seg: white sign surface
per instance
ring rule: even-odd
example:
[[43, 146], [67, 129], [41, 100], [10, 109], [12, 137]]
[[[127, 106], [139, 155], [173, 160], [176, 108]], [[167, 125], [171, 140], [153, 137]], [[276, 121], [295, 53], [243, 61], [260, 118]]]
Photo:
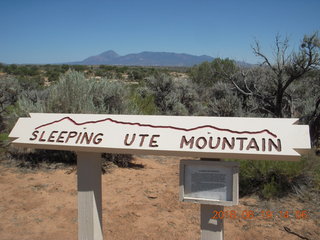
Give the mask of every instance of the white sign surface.
[[20, 118], [8, 137], [14, 139], [13, 143], [18, 146], [34, 148], [92, 152], [101, 152], [188, 156], [211, 158], [228, 158], [274, 160], [299, 160], [300, 153], [310, 148], [309, 126], [305, 125], [295, 125], [296, 119], [250, 118], [204, 117], [170, 116], [117, 115], [87, 114], [63, 114], [31, 113], [29, 118]]
[[239, 182], [238, 184], [239, 163], [227, 161], [228, 162], [207, 160], [184, 160], [186, 159], [180, 161], [180, 201], [208, 204], [227, 206], [238, 205], [238, 192]]
[[191, 198], [202, 198], [214, 200], [227, 201], [232, 201], [232, 193], [233, 173], [232, 168], [228, 168], [224, 166], [215, 166], [217, 165], [209, 166], [198, 166], [186, 165], [185, 170], [185, 183], [184, 196]]

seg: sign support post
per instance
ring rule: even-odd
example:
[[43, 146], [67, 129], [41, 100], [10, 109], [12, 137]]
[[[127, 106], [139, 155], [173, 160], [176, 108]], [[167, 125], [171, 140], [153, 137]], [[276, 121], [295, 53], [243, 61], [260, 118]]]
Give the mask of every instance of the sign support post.
[[101, 153], [83, 152], [77, 152], [77, 163], [78, 197], [78, 240], [103, 240], [102, 221], [102, 205], [101, 182]]
[[[200, 240], [223, 240], [224, 238], [224, 218], [212, 219], [213, 213], [215, 211], [220, 212], [220, 211], [224, 212], [224, 206], [215, 205], [201, 204], [200, 207], [200, 228], [201, 236]], [[220, 161], [221, 159], [200, 158], [202, 159], [200, 160]]]
[[201, 204], [200, 207], [200, 220], [201, 240], [223, 240], [224, 238], [224, 220], [220, 218], [216, 219], [212, 219], [213, 213], [215, 211], [220, 212], [220, 211], [224, 212], [224, 206], [214, 205]]

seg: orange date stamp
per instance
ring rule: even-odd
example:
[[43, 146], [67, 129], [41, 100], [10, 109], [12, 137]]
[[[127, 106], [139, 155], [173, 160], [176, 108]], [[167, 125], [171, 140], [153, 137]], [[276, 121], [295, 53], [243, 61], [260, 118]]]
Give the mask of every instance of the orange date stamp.
[[271, 219], [277, 217], [283, 218], [286, 219], [290, 218], [301, 219], [308, 219], [309, 217], [309, 212], [306, 210], [276, 211], [267, 210], [263, 210], [256, 212], [252, 210], [247, 210], [237, 211], [233, 210], [219, 211], [214, 210], [211, 219], [243, 219], [248, 220], [253, 219], [251, 220], [258, 219]]

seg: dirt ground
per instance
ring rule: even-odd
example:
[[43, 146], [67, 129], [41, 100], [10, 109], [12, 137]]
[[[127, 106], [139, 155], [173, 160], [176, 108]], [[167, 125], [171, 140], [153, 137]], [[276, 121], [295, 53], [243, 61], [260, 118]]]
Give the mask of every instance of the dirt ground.
[[[200, 235], [199, 224], [199, 204], [179, 202], [178, 186], [179, 176], [179, 158], [167, 157], [135, 156], [134, 164], [143, 164], [143, 167], [131, 168], [113, 168], [111, 172], [102, 176], [103, 190], [103, 223], [104, 239], [108, 240], [136, 239], [140, 240], [149, 239], [187, 240], [199, 239]], [[77, 239], [77, 205], [76, 172], [71, 169], [26, 171], [0, 164], [0, 240], [6, 240], [43, 239], [47, 240], [60, 239]], [[319, 207], [300, 201], [295, 197], [291, 196], [279, 200], [263, 201], [255, 197], [249, 197], [241, 198], [239, 206], [225, 207], [225, 211], [234, 210], [239, 217], [245, 211], [253, 211], [255, 215], [254, 219], [244, 219], [240, 217], [236, 219], [229, 218], [225, 219], [225, 240], [278, 239], [286, 240], [313, 239], [320, 239], [320, 218]], [[274, 211], [274, 213], [289, 211], [289, 216], [285, 217], [275, 213], [270, 219], [263, 218], [262, 211]], [[294, 212], [306, 210], [307, 217], [298, 218]]]

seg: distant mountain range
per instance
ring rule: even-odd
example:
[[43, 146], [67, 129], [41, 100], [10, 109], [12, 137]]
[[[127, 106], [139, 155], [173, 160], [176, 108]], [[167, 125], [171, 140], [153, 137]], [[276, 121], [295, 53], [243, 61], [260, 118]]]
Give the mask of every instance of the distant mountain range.
[[75, 65], [116, 65], [139, 66], [192, 66], [201, 63], [205, 61], [211, 61], [215, 58], [205, 55], [198, 56], [187, 54], [182, 54], [167, 52], [150, 52], [146, 51], [139, 53], [135, 53], [122, 56], [118, 55], [115, 51], [109, 50], [98, 55], [89, 57], [79, 62], [72, 62], [66, 64]]
[[[190, 67], [201, 63], [206, 61], [211, 62], [216, 58], [207, 55], [203, 55], [199, 56], [188, 54], [183, 53], [163, 52], [154, 52], [146, 51], [139, 53], [135, 53], [129, 54], [122, 56], [118, 54], [114, 50], [110, 50], [97, 55], [89, 57], [81, 61], [72, 62], [56, 63], [50, 63], [53, 64], [82, 65], [105, 65], [140, 66], [151, 66], [186, 67]], [[250, 64], [243, 61], [234, 61], [238, 66], [245, 67], [251, 67], [255, 64]], [[5, 63], [0, 63], [1, 64], [7, 65]], [[24, 64], [30, 64], [29, 62]]]

